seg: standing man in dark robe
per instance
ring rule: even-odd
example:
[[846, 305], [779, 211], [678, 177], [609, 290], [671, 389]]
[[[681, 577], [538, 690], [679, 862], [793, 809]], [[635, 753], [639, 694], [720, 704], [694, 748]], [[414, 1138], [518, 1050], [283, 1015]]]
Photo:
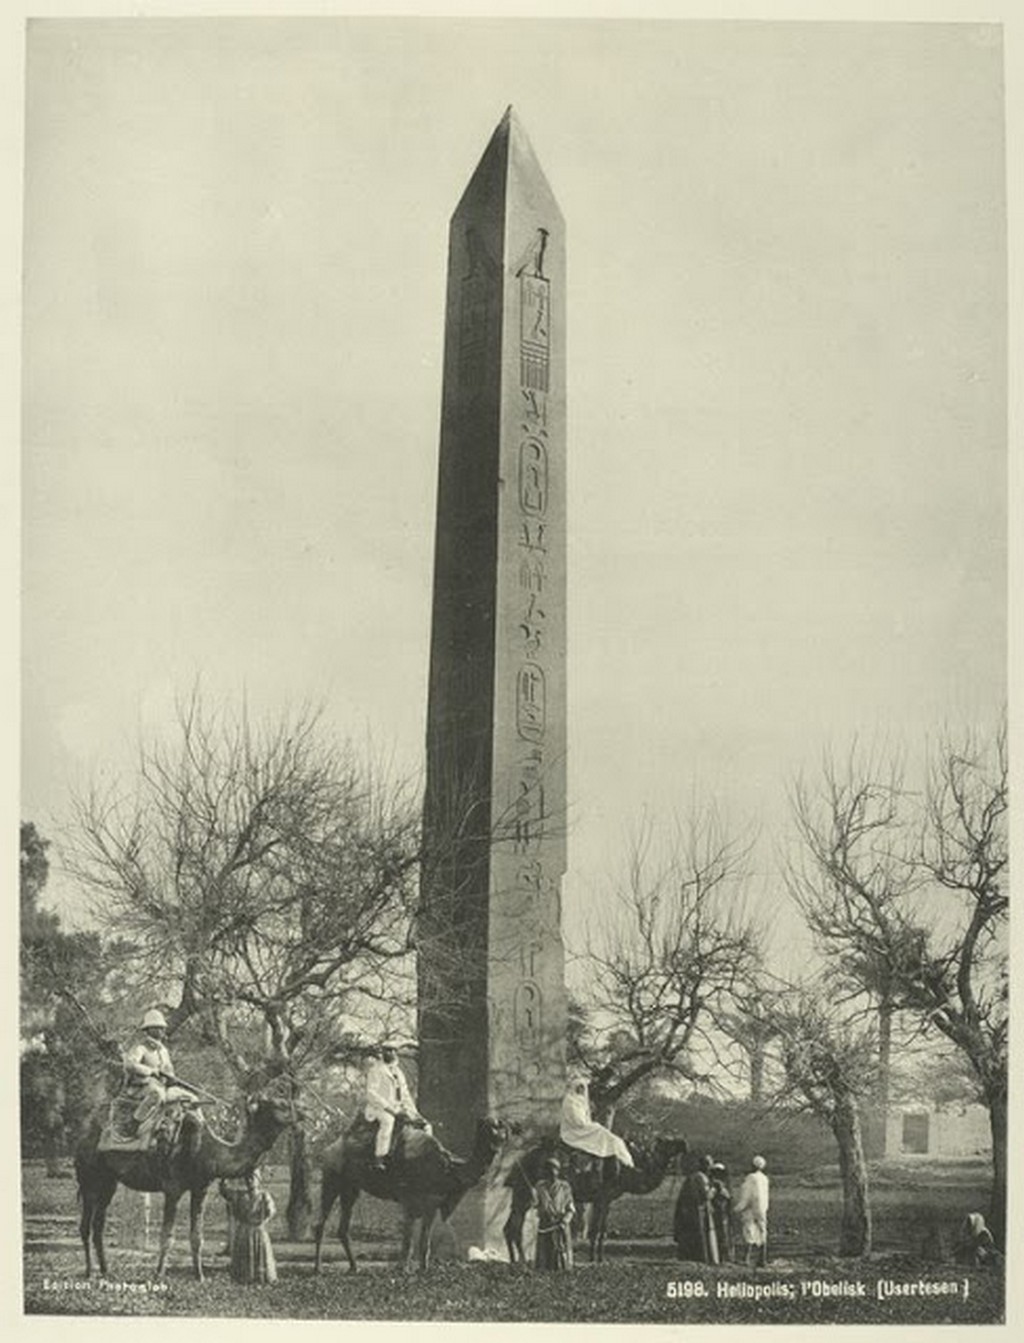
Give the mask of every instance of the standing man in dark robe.
[[723, 1163], [715, 1162], [710, 1172], [712, 1219], [717, 1241], [719, 1262], [723, 1263], [730, 1262], [733, 1256], [732, 1247], [732, 1198], [728, 1178], [728, 1171]]
[[717, 1240], [712, 1213], [710, 1172], [714, 1161], [709, 1155], [696, 1161], [683, 1183], [676, 1204], [674, 1219], [674, 1233], [679, 1259], [716, 1265], [719, 1261]]

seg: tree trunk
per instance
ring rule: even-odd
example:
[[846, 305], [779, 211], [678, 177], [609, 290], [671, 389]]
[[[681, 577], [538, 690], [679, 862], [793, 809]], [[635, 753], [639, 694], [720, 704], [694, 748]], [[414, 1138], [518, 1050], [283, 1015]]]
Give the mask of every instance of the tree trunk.
[[590, 1112], [592, 1120], [611, 1128], [613, 1122], [616, 1106], [616, 1098], [608, 1099], [607, 1094], [603, 1089], [592, 1087], [589, 1094]]
[[890, 1088], [891, 1054], [893, 1006], [890, 998], [885, 994], [879, 1003], [878, 1012], [879, 1021], [878, 1070], [877, 1100], [883, 1132], [889, 1106]]
[[61, 1142], [59, 1129], [48, 1126], [44, 1137], [43, 1152], [47, 1177], [56, 1178], [62, 1174], [60, 1159]]
[[839, 1165], [843, 1191], [843, 1207], [839, 1251], [840, 1257], [860, 1257], [871, 1250], [871, 1219], [868, 1192], [867, 1169], [864, 1154], [859, 1116], [852, 1096], [837, 1101], [831, 1125], [839, 1148]]
[[764, 1043], [758, 1042], [749, 1049], [750, 1067], [750, 1101], [759, 1104], [764, 1098], [764, 1082], [766, 1049]]
[[991, 1195], [989, 1225], [996, 1244], [1000, 1250], [1005, 1250], [1006, 1235], [1007, 1179], [1007, 1094], [1001, 1089], [988, 1098], [992, 1147], [993, 1183]]
[[310, 1233], [312, 1216], [311, 1183], [311, 1164], [308, 1152], [305, 1123], [300, 1121], [295, 1124], [291, 1131], [289, 1146], [290, 1154], [290, 1189], [286, 1214], [289, 1238], [294, 1241], [304, 1240]]
[[51, 1074], [51, 1079], [47, 1087], [47, 1093], [44, 1098], [44, 1147], [43, 1152], [46, 1164], [46, 1173], [48, 1177], [58, 1177], [61, 1173], [60, 1156], [64, 1146], [65, 1129], [64, 1116], [64, 1090], [59, 1080]]

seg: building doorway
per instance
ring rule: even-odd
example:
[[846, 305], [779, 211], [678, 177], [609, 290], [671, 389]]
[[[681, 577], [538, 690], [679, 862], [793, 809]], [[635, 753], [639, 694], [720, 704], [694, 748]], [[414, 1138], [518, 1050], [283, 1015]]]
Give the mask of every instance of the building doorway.
[[906, 1154], [927, 1154], [929, 1147], [929, 1113], [905, 1113], [902, 1117], [902, 1132], [901, 1151]]

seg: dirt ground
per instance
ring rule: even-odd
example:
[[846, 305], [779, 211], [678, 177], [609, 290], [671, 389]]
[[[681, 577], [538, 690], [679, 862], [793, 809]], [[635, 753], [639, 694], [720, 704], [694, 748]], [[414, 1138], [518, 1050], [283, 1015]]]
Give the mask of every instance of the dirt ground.
[[[396, 1265], [398, 1221], [394, 1207], [366, 1197], [359, 1202], [354, 1223], [354, 1247], [365, 1271], [351, 1276], [341, 1261], [332, 1219], [323, 1274], [311, 1275], [312, 1244], [284, 1241], [281, 1217], [272, 1224], [281, 1278], [274, 1287], [242, 1289], [229, 1280], [223, 1253], [225, 1226], [222, 1201], [212, 1192], [205, 1221], [207, 1281], [199, 1285], [190, 1274], [186, 1204], [183, 1200], [169, 1274], [162, 1284], [153, 1279], [161, 1200], [118, 1190], [108, 1223], [110, 1280], [83, 1279], [74, 1181], [69, 1171], [54, 1179], [31, 1161], [23, 1167], [24, 1307], [27, 1314], [137, 1314], [239, 1317], [578, 1321], [974, 1323], [1000, 1321], [1004, 1312], [1002, 1274], [986, 1270], [962, 1271], [940, 1253], [921, 1258], [922, 1243], [933, 1228], [948, 1247], [965, 1213], [987, 1207], [987, 1167], [975, 1162], [879, 1164], [872, 1172], [873, 1254], [855, 1262], [835, 1259], [840, 1209], [837, 1174], [828, 1168], [773, 1182], [771, 1220], [772, 1262], [763, 1270], [678, 1263], [670, 1231], [678, 1179], [670, 1179], [651, 1196], [621, 1199], [613, 1209], [606, 1264], [590, 1266], [581, 1246], [572, 1274], [549, 1275], [496, 1263], [439, 1262], [425, 1275], [406, 1276]], [[287, 1202], [283, 1169], [273, 1169], [269, 1183], [280, 1208]]]

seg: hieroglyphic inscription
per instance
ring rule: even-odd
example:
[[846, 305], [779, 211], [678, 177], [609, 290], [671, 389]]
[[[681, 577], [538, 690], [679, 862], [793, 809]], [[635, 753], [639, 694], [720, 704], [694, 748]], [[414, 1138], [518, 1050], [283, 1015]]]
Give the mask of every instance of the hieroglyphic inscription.
[[548, 471], [547, 448], [537, 437], [529, 436], [520, 443], [519, 479], [520, 483], [520, 507], [525, 514], [533, 516], [543, 516], [547, 507]]
[[513, 1002], [513, 1028], [520, 1046], [530, 1046], [541, 1038], [541, 1019], [542, 997], [540, 986], [528, 979], [520, 982], [515, 991]]
[[540, 862], [535, 859], [522, 860], [517, 868], [516, 877], [517, 889], [524, 898], [525, 906], [528, 911], [532, 912], [536, 910], [542, 896], [543, 882], [543, 870]]
[[545, 815], [545, 796], [543, 776], [541, 772], [542, 753], [537, 747], [526, 759], [521, 762], [515, 785], [517, 791], [513, 801], [514, 850], [518, 854], [529, 854], [538, 847], [543, 836]]
[[546, 523], [535, 519], [523, 518], [521, 523], [519, 545], [525, 549], [543, 554], [548, 550]]
[[545, 772], [551, 760], [548, 739], [548, 655], [556, 645], [551, 626], [549, 553], [554, 539], [550, 531], [552, 515], [549, 415], [551, 335], [550, 326], [550, 281], [543, 271], [547, 230], [538, 229], [515, 273], [519, 282], [520, 318], [519, 438], [517, 455], [518, 551], [515, 639], [516, 654], [515, 729], [522, 746], [510, 781], [513, 849], [516, 856], [515, 882], [522, 927], [530, 930], [521, 947], [513, 1003], [514, 1032], [520, 1043], [541, 1038], [543, 1001], [538, 975], [545, 943], [542, 933], [549, 920], [553, 878], [545, 872], [544, 836], [552, 823], [545, 793]]
[[543, 944], [534, 938], [523, 942], [520, 948], [520, 967], [522, 976], [526, 979], [533, 980], [537, 973], [537, 963], [543, 952]]
[[549, 389], [550, 334], [549, 314], [550, 308], [549, 281], [542, 277], [532, 277], [524, 275], [520, 279], [521, 295], [521, 383], [525, 387], [546, 393]]
[[550, 283], [544, 274], [544, 259], [549, 230], [538, 228], [527, 249], [523, 260], [515, 271], [520, 283], [520, 379], [522, 387], [547, 394], [549, 388], [550, 346]]
[[517, 678], [516, 709], [516, 725], [519, 736], [526, 741], [538, 743], [543, 741], [546, 724], [546, 684], [543, 669], [535, 663], [525, 663], [520, 667]]

